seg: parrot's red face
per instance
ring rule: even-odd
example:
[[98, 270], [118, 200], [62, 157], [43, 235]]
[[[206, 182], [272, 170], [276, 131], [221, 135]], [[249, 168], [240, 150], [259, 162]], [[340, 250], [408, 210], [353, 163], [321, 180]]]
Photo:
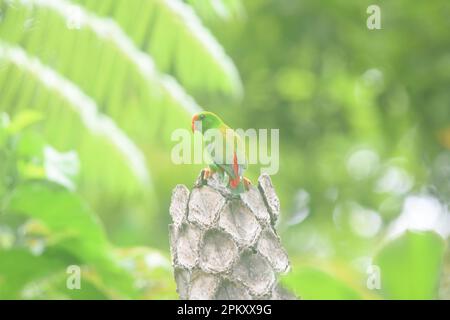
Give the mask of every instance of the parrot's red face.
[[202, 133], [202, 134], [206, 131], [210, 129], [214, 129], [219, 127], [223, 124], [221, 120], [217, 116], [210, 112], [203, 111], [196, 114], [192, 117], [191, 127], [193, 132], [198, 131]]
[[193, 116], [192, 120], [191, 129], [192, 127], [192, 132], [196, 131], [195, 130], [195, 122], [198, 121], [199, 115], [197, 114]]
[[[204, 121], [206, 117], [204, 113], [197, 113], [199, 114], [195, 114], [192, 118], [192, 122], [191, 125], [192, 131], [193, 133], [196, 129], [197, 130], [202, 132], [202, 127], [204, 127]], [[196, 125], [197, 123], [198, 127]]]

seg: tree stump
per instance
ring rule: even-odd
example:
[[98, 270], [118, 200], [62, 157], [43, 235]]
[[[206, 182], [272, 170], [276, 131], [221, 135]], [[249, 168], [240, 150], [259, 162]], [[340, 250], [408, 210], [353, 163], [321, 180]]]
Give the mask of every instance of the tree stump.
[[239, 195], [232, 195], [220, 180], [216, 173], [206, 181], [200, 176], [191, 192], [183, 185], [177, 185], [173, 191], [170, 209], [173, 224], [169, 225], [171, 254], [177, 291], [181, 299], [218, 299], [222, 300], [233, 299], [294, 299], [292, 295], [280, 287], [277, 282], [277, 274], [287, 272], [289, 268], [288, 257], [280, 242], [275, 229], [275, 223], [280, 213], [280, 203], [268, 175], [262, 175], [258, 181], [258, 187], [251, 186], [250, 190]]

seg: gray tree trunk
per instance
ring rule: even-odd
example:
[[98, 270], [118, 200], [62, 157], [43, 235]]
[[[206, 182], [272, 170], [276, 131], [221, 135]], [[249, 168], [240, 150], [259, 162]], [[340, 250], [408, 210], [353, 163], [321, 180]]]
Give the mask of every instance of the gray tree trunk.
[[177, 185], [173, 191], [170, 209], [173, 223], [169, 225], [171, 254], [178, 295], [183, 299], [291, 299], [295, 298], [277, 284], [277, 274], [287, 272], [289, 268], [288, 257], [280, 242], [274, 226], [280, 211], [280, 203], [268, 175], [262, 175], [259, 179], [258, 187], [252, 186], [250, 190], [240, 195], [232, 195], [215, 174], [205, 182], [201, 174], [191, 192], [183, 185]]

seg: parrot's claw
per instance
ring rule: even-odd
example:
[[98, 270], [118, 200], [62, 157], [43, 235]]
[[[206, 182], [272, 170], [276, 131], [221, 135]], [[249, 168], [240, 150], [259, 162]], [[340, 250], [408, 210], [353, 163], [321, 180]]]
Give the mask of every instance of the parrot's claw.
[[207, 180], [212, 176], [214, 172], [209, 168], [204, 168], [201, 173], [202, 179], [203, 180]]
[[248, 178], [244, 177], [243, 177], [243, 183], [246, 190], [247, 191], [249, 191], [250, 187], [252, 184], [250, 180]]

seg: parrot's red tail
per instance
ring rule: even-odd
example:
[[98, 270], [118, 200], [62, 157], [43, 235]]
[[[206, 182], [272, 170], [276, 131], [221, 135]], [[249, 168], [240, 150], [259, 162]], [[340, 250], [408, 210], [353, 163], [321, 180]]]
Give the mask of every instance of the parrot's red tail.
[[236, 189], [239, 185], [240, 181], [240, 177], [238, 176], [234, 179], [230, 180], [230, 186], [232, 189]]
[[237, 156], [235, 151], [233, 159], [233, 170], [236, 177], [235, 179], [230, 180], [230, 186], [232, 189], [236, 189], [238, 186], [240, 182], [239, 169], [238, 161]]

